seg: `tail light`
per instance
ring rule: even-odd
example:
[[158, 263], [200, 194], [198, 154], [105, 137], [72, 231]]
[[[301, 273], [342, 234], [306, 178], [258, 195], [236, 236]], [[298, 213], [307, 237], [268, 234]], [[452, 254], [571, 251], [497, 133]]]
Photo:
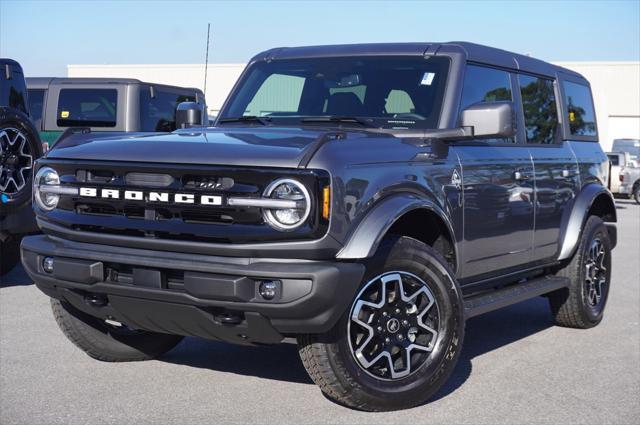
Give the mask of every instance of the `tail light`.
[[620, 182], [624, 182], [624, 175], [622, 174], [619, 175], [619, 180]]

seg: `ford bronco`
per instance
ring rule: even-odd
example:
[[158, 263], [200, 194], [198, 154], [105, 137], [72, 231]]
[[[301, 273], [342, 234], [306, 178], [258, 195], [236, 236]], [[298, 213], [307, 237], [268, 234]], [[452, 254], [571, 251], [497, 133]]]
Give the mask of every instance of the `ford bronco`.
[[28, 274], [51, 300], [54, 316], [66, 336], [89, 355], [103, 361], [146, 360], [162, 355], [188, 335], [246, 344], [271, 344], [296, 337], [302, 362], [323, 393], [342, 404], [364, 410], [394, 410], [426, 403], [451, 375], [462, 349], [466, 319], [534, 297], [547, 296], [554, 319], [561, 326], [587, 329], [601, 322], [610, 288], [612, 250], [616, 243], [616, 209], [606, 185], [608, 165], [600, 146], [589, 83], [579, 74], [532, 58], [470, 43], [451, 42], [278, 48], [255, 55], [236, 84], [212, 128], [187, 128], [170, 134], [117, 141], [92, 141], [90, 133], [38, 160], [34, 183], [34, 206], [43, 234], [22, 239], [22, 260]]

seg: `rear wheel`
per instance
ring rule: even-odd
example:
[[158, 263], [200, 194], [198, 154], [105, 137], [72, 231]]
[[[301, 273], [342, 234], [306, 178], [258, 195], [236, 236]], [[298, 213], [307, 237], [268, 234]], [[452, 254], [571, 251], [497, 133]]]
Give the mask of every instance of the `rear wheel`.
[[632, 195], [636, 202], [636, 203], [640, 204], [640, 183], [636, 183], [634, 190]]
[[561, 326], [586, 329], [596, 326], [602, 319], [609, 292], [611, 271], [611, 244], [606, 226], [600, 217], [590, 216], [584, 226], [579, 245], [571, 261], [562, 269], [558, 272], [559, 276], [569, 277], [570, 281], [569, 287], [549, 294], [549, 300], [551, 309], [557, 324]]
[[67, 303], [56, 299], [50, 299], [55, 319], [65, 336], [78, 347], [92, 357], [98, 360], [109, 362], [138, 361], [154, 359], [174, 348], [184, 337], [130, 329], [125, 326], [116, 326], [108, 324], [104, 321], [80, 311]]
[[330, 333], [323, 335], [308, 335], [298, 338], [300, 356], [310, 376], [326, 395], [340, 403], [358, 409], [375, 411], [392, 410], [412, 407], [424, 403], [446, 382], [456, 363], [461, 349], [464, 331], [463, 311], [459, 288], [445, 260], [432, 248], [411, 238], [397, 237], [385, 240], [367, 270], [367, 276], [351, 307]]

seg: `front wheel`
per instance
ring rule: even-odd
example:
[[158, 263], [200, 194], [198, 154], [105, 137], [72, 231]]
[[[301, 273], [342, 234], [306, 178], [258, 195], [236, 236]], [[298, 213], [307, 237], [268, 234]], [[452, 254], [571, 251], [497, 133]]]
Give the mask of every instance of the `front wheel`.
[[464, 333], [463, 307], [460, 290], [446, 261], [432, 248], [416, 240], [405, 237], [394, 237], [385, 240], [367, 269], [367, 275], [350, 308], [330, 333], [323, 335], [305, 335], [298, 339], [300, 356], [310, 376], [326, 395], [338, 402], [353, 408], [372, 411], [394, 410], [412, 407], [426, 402], [446, 381], [453, 370], [461, 350]]
[[640, 204], [640, 183], [637, 183], [634, 189], [633, 195], [632, 195], [636, 203]]
[[175, 347], [184, 338], [180, 336], [156, 333], [145, 331], [130, 329], [125, 326], [111, 326], [104, 321], [80, 311], [63, 301], [51, 299], [51, 304], [55, 319], [61, 330], [69, 340], [91, 357], [107, 362], [142, 361], [156, 358]]

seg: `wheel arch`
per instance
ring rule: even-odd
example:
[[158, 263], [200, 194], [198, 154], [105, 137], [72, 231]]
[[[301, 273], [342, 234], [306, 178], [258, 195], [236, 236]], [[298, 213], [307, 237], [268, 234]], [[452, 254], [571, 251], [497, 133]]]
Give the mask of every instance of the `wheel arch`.
[[[616, 209], [614, 199], [612, 195], [605, 187], [595, 184], [590, 184], [585, 186], [575, 199], [572, 208], [563, 221], [563, 225], [561, 232], [559, 260], [565, 260], [570, 258], [574, 253], [578, 245], [584, 225], [589, 216], [595, 215], [601, 218], [605, 223], [615, 223], [617, 219]], [[610, 233], [614, 230], [609, 229]]]
[[418, 197], [412, 194], [397, 194], [389, 197], [381, 201], [370, 210], [350, 235], [341, 251], [337, 254], [337, 258], [343, 260], [368, 258], [374, 255], [380, 243], [387, 234], [394, 234], [411, 237], [427, 244], [440, 251], [455, 271], [458, 267], [458, 257], [453, 228], [444, 211], [432, 200]]

